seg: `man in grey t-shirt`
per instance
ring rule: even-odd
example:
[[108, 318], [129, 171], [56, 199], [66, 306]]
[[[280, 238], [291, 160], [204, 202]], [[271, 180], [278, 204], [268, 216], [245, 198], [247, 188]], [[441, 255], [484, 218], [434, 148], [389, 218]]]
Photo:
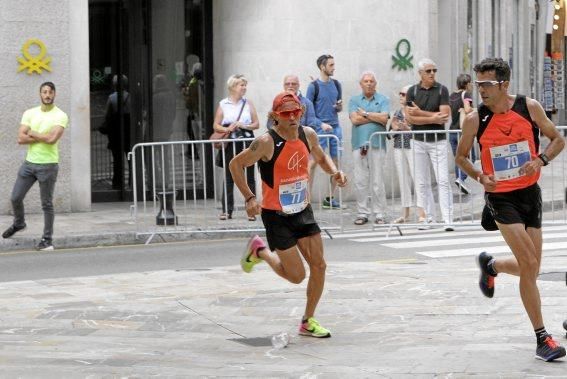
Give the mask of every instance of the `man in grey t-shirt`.
[[[430, 163], [432, 164], [438, 185], [440, 207], [446, 231], [453, 231], [453, 202], [451, 189], [448, 176], [448, 159], [445, 129], [445, 124], [449, 118], [450, 112], [448, 88], [435, 81], [437, 69], [435, 62], [427, 58], [418, 61], [418, 71], [421, 81], [409, 89], [406, 96], [407, 104], [405, 111], [405, 117], [414, 132], [426, 131], [430, 133], [415, 134], [411, 144], [414, 150], [415, 170], [415, 184], [417, 196], [417, 207], [423, 207], [427, 214], [427, 219], [419, 221], [423, 223], [420, 229], [428, 228], [427, 224], [435, 219], [434, 205], [430, 203], [432, 196], [431, 192]], [[431, 133], [431, 131], [438, 131], [438, 133]]]

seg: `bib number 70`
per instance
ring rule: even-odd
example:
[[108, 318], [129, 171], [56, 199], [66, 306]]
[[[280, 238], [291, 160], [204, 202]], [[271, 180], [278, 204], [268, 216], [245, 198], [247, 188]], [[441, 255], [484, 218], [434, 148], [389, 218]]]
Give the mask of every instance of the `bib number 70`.
[[515, 155], [511, 156], [505, 157], [507, 165], [507, 169], [515, 168], [519, 166], [519, 163], [518, 156]]

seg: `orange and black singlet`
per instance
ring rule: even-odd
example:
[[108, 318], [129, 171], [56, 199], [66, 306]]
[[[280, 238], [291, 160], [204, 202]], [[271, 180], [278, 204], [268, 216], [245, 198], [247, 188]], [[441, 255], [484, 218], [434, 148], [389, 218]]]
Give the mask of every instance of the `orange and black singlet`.
[[525, 188], [537, 183], [539, 176], [539, 172], [530, 176], [520, 175], [519, 170], [523, 164], [536, 158], [539, 148], [539, 129], [531, 118], [528, 110], [525, 96], [517, 95], [512, 108], [504, 114], [496, 114], [492, 112], [483, 103], [478, 107], [479, 125], [477, 137], [480, 146], [482, 169], [485, 175], [494, 175], [497, 182], [495, 193], [508, 192]]
[[279, 211], [288, 214], [295, 214], [305, 209], [309, 203], [308, 185], [309, 175], [309, 157], [310, 151], [303, 127], [298, 126], [299, 138], [295, 140], [285, 140], [272, 129], [268, 132], [273, 139], [274, 149], [272, 157], [269, 161], [258, 161], [259, 170], [261, 175], [263, 196], [262, 205], [263, 209]]

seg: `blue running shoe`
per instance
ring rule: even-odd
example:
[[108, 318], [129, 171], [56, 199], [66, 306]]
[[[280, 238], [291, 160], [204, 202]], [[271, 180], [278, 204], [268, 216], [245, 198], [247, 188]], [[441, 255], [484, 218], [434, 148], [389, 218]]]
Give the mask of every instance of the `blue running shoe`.
[[536, 351], [535, 359], [540, 359], [544, 361], [549, 362], [554, 360], [565, 356], [566, 352], [565, 348], [561, 346], [549, 335], [542, 343], [538, 344]]

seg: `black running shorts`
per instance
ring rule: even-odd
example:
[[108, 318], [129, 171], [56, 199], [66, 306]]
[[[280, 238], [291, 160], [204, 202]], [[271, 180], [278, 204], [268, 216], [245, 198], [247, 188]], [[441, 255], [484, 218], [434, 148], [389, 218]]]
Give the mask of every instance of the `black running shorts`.
[[491, 215], [498, 223], [505, 224], [512, 224], [519, 223], [524, 224], [526, 228], [530, 227], [535, 228], [541, 228], [542, 218], [542, 206], [541, 189], [537, 183], [528, 187], [521, 189], [503, 193], [485, 193], [486, 206], [489, 210]]
[[288, 215], [273, 210], [263, 209], [261, 215], [266, 231], [266, 236], [270, 250], [285, 250], [297, 245], [297, 240], [306, 237], [319, 233], [321, 231], [315, 220], [311, 206], [309, 206], [299, 213]]

